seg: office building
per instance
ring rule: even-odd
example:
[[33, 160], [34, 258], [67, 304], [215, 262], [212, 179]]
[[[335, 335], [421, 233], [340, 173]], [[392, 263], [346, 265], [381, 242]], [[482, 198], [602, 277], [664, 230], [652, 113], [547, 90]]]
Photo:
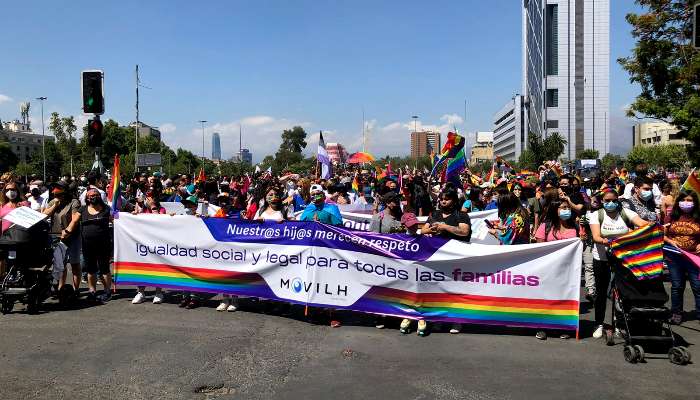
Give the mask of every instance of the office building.
[[[153, 137], [159, 141], [161, 140], [161, 133], [156, 127], [152, 127], [140, 121], [138, 123], [138, 130], [139, 138]], [[137, 123], [133, 122], [129, 124], [129, 128], [135, 129]]]
[[411, 158], [418, 158], [430, 155], [431, 152], [439, 153], [441, 149], [441, 137], [440, 132], [434, 131], [420, 131], [416, 132], [411, 132]]
[[597, 149], [601, 155], [608, 154], [610, 146], [609, 123], [610, 17], [610, 0], [524, 0], [522, 11], [523, 54], [522, 91], [527, 109], [527, 130], [545, 137], [557, 132], [568, 142], [562, 157], [570, 159], [576, 158], [577, 153], [585, 149]]
[[476, 141], [471, 147], [469, 163], [471, 166], [482, 162], [492, 162], [494, 158], [494, 132], [476, 132]]
[[7, 142], [11, 150], [17, 157], [20, 162], [30, 162], [33, 155], [37, 154], [41, 158], [42, 144], [42, 137], [47, 141], [55, 141], [55, 137], [50, 135], [34, 134], [27, 119], [25, 123], [18, 120], [7, 122], [3, 122], [0, 126], [0, 140]]
[[523, 96], [516, 94], [513, 98], [504, 105], [493, 117], [493, 152], [494, 156], [513, 161], [517, 161], [523, 150], [527, 148], [528, 139], [527, 118], [527, 111], [524, 105], [524, 100]]
[[239, 152], [232, 157], [231, 160], [235, 162], [241, 162], [245, 163], [252, 164], [252, 154], [249, 149], [245, 148], [242, 148]]
[[329, 160], [334, 164], [340, 164], [345, 163], [348, 157], [348, 153], [344, 147], [341, 143], [336, 143], [330, 142], [326, 144], [326, 150], [328, 154]]
[[221, 147], [220, 134], [216, 132], [215, 131], [212, 135], [212, 159], [215, 160], [221, 160]]
[[664, 122], [645, 122], [634, 125], [633, 128], [633, 147], [641, 146], [646, 147], [657, 145], [666, 145], [670, 144], [681, 145], [688, 145], [690, 142], [677, 136], [679, 130], [672, 125]]

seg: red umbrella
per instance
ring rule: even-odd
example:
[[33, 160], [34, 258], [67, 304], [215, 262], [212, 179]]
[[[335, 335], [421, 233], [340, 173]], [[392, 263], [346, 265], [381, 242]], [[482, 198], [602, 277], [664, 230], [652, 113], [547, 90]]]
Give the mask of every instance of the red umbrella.
[[348, 164], [352, 164], [369, 163], [375, 161], [375, 159], [371, 154], [364, 152], [358, 152], [349, 156], [348, 160], [347, 161]]

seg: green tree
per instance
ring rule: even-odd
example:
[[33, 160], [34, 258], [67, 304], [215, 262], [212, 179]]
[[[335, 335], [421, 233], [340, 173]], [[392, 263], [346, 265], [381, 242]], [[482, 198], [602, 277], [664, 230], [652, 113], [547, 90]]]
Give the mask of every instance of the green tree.
[[521, 169], [527, 169], [532, 171], [537, 170], [540, 164], [535, 154], [531, 149], [527, 148], [522, 151], [520, 156], [518, 160], [518, 164]]
[[628, 169], [632, 169], [637, 165], [642, 163], [647, 164], [650, 168], [655, 169], [661, 167], [671, 170], [679, 169], [687, 164], [687, 154], [683, 145], [657, 145], [648, 147], [640, 146], [635, 147], [628, 153], [625, 165]]
[[19, 160], [12, 150], [10, 144], [7, 142], [0, 142], [0, 171], [5, 172], [10, 170], [16, 166]]
[[619, 168], [623, 166], [625, 162], [624, 158], [619, 155], [609, 153], [604, 156], [601, 160], [601, 165], [602, 171], [607, 172], [613, 171], [615, 168]]
[[599, 151], [594, 149], [584, 149], [578, 153], [577, 158], [582, 159], [598, 159], [599, 157]]
[[282, 143], [280, 144], [279, 151], [285, 150], [294, 153], [300, 153], [304, 150], [308, 143], [305, 141], [307, 134], [303, 128], [299, 126], [294, 126], [292, 129], [284, 130], [282, 134]]
[[567, 142], [559, 133], [556, 132], [551, 134], [547, 138], [542, 139], [541, 135], [534, 133], [530, 133], [528, 139], [528, 149], [531, 153], [526, 156], [528, 157], [532, 157], [536, 163], [530, 168], [536, 168], [545, 161], [552, 160], [557, 160], [563, 152]]
[[687, 149], [688, 156], [695, 165], [700, 164], [700, 79], [700, 52], [693, 49], [691, 41], [693, 27], [691, 1], [685, 0], [636, 0], [637, 4], [645, 8], [644, 12], [639, 14], [630, 13], [625, 17], [632, 26], [632, 35], [638, 40], [631, 56], [617, 60], [630, 75], [630, 81], [641, 85], [641, 91], [629, 109], [627, 115], [637, 117], [649, 117], [665, 121], [675, 126], [679, 131], [678, 135], [689, 140], [691, 144]]
[[[47, 178], [57, 178], [61, 175], [64, 162], [63, 156], [60, 151], [57, 144], [54, 141], [46, 140], [44, 145], [46, 158], [46, 170]], [[41, 150], [38, 150], [32, 155], [30, 164], [32, 168], [36, 173], [43, 172], [43, 163]]]
[[24, 162], [19, 162], [13, 169], [16, 175], [21, 176], [26, 176], [24, 177], [34, 174], [42, 175], [40, 174], [44, 172], [42, 171], [36, 171], [33, 166], [28, 163]]

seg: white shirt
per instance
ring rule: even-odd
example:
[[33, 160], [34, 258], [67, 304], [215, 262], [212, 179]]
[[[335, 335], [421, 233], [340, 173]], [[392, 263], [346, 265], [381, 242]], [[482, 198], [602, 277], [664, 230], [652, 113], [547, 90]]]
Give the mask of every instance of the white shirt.
[[[653, 183], [652, 187], [652, 191], [657, 208], [660, 207], [662, 199], [662, 193], [659, 189], [657, 184]], [[630, 199], [633, 196], [632, 191], [634, 187], [634, 183], [626, 183], [624, 191], [622, 198]]]
[[[621, 236], [629, 232], [630, 230], [621, 215], [623, 211], [631, 222], [635, 218], [639, 215], [630, 209], [624, 209], [618, 213], [615, 219], [612, 219], [605, 211], [602, 225], [600, 227], [600, 231], [601, 237], [611, 239]], [[607, 261], [606, 253], [608, 246], [596, 243], [592, 250], [594, 260]], [[600, 225], [598, 211], [593, 211], [588, 214], [588, 220], [590, 225]]]

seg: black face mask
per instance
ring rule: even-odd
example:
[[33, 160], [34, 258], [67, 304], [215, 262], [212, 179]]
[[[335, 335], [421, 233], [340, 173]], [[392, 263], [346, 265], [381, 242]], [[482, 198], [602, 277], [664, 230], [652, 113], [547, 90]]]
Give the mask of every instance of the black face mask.
[[39, 197], [40, 195], [40, 191], [37, 189], [32, 189], [31, 191], [31, 195], [34, 197]]
[[86, 201], [87, 204], [95, 205], [99, 204], [101, 199], [100, 198], [90, 197], [92, 198], [87, 198]]

